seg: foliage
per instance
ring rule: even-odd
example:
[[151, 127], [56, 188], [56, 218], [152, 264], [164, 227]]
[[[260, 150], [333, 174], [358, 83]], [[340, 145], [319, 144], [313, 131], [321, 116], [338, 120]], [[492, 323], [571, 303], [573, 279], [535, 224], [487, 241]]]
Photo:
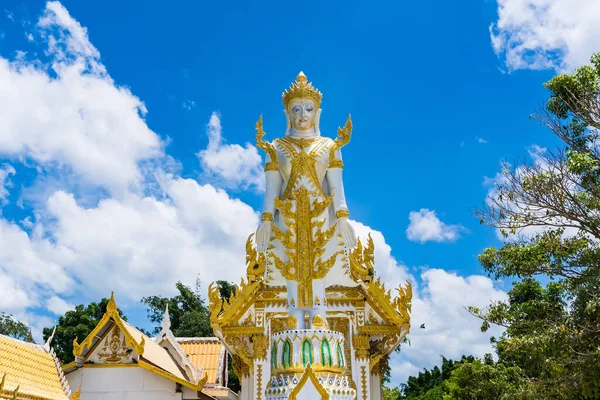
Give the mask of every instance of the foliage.
[[[600, 398], [600, 264], [600, 98], [600, 53], [592, 56], [592, 65], [582, 67], [570, 74], [559, 75], [545, 84], [551, 94], [546, 106], [535, 117], [547, 126], [563, 143], [563, 147], [554, 152], [536, 151], [533, 158], [513, 167], [506, 165], [502, 177], [488, 203], [476, 212], [481, 222], [501, 230], [508, 240], [501, 248], [489, 247], [479, 257], [484, 269], [495, 278], [516, 277], [523, 279], [509, 292], [509, 301], [492, 304], [488, 310], [470, 309], [483, 320], [482, 330], [487, 330], [491, 322], [508, 328], [496, 344], [499, 359], [507, 365], [520, 367], [526, 376], [528, 393], [520, 394], [541, 398], [569, 399]], [[544, 287], [534, 279], [539, 276], [550, 278], [551, 282]]]
[[478, 400], [511, 399], [523, 382], [523, 375], [521, 369], [513, 366], [509, 367], [501, 363], [496, 363], [490, 354], [486, 354], [483, 360], [477, 359], [471, 356], [463, 356], [460, 361], [449, 360], [443, 357], [441, 368], [436, 366], [430, 370], [425, 369], [416, 376], [409, 377], [406, 383], [395, 389], [383, 388], [384, 400], [450, 400], [459, 399]]
[[494, 363], [490, 356], [487, 360], [483, 361], [477, 359], [473, 361], [460, 363], [452, 372], [450, 378], [445, 383], [447, 394], [442, 395], [444, 400], [470, 400], [474, 399], [491, 400], [515, 399], [516, 395], [523, 384], [524, 380], [522, 372], [520, 368], [515, 366], [508, 367], [502, 363]]
[[[159, 332], [165, 309], [168, 303], [169, 314], [171, 322], [171, 330], [176, 337], [204, 337], [213, 336], [214, 334], [210, 324], [210, 315], [209, 310], [204, 300], [201, 295], [200, 281], [197, 279], [195, 288], [193, 289], [177, 281], [176, 287], [179, 293], [173, 297], [169, 298], [156, 295], [142, 298], [141, 302], [147, 306], [148, 319], [155, 324], [154, 335]], [[235, 293], [236, 286], [226, 281], [217, 281], [218, 288], [223, 299], [228, 300], [231, 294]], [[228, 366], [228, 372], [229, 378], [228, 387], [236, 393], [240, 388], [240, 383], [231, 366], [231, 359], [229, 359]]]
[[402, 393], [400, 387], [390, 388], [386, 386], [383, 386], [382, 389], [383, 400], [393, 400], [402, 399]]
[[[67, 311], [64, 316], [59, 317], [55, 335], [52, 341], [52, 345], [59, 359], [64, 363], [68, 363], [74, 360], [73, 351], [73, 340], [77, 337], [80, 341], [87, 337], [92, 330], [94, 329], [105, 313], [109, 299], [104, 298], [98, 303], [93, 302], [86, 306], [82, 305], [76, 306], [74, 310]], [[46, 341], [53, 332], [54, 327], [48, 327], [43, 329], [43, 337]], [[122, 315], [122, 311], [118, 309], [119, 314], [124, 321], [128, 319]]]
[[[407, 399], [426, 399], [425, 394], [434, 388], [441, 386], [443, 381], [447, 380], [450, 376], [452, 371], [456, 366], [458, 362], [442, 357], [442, 364], [441, 369], [437, 366], [430, 370], [424, 369], [424, 371], [419, 373], [416, 377], [412, 376], [408, 378], [407, 383], [403, 387], [403, 392]], [[471, 356], [463, 356], [460, 362], [471, 362], [475, 359]], [[432, 393], [427, 396], [431, 397]]]
[[175, 336], [186, 337], [199, 337], [212, 336], [212, 329], [210, 325], [209, 312], [204, 300], [200, 294], [200, 283], [197, 279], [195, 290], [179, 282], [176, 283], [176, 287], [179, 293], [171, 298], [164, 297], [156, 295], [142, 298], [141, 302], [147, 306], [148, 319], [155, 324], [153, 332], [155, 335], [160, 331], [160, 327], [167, 304], [171, 323], [171, 330]]
[[2, 312], [0, 315], [0, 334], [12, 337], [21, 340], [27, 340], [31, 338], [30, 330], [28, 326], [14, 318], [12, 315]]

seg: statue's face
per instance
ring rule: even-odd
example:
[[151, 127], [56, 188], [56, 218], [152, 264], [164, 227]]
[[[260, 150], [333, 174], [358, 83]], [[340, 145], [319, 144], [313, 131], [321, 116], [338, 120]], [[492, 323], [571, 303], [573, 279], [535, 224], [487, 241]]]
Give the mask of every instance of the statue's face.
[[289, 105], [288, 112], [292, 128], [299, 130], [307, 130], [315, 127], [316, 111], [317, 111], [313, 100], [308, 98], [294, 98]]

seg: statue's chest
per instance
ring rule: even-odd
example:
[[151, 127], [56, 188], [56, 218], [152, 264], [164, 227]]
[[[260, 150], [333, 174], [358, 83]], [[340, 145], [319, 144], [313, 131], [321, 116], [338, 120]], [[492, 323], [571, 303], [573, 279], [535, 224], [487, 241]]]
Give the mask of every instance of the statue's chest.
[[[286, 193], [304, 182], [310, 183], [313, 190], [322, 191], [322, 182], [326, 173], [329, 159], [328, 146], [330, 141], [325, 138], [319, 138], [309, 143], [303, 143], [301, 141], [289, 139], [281, 139], [277, 141], [276, 145], [278, 153], [279, 168], [283, 178], [286, 183]], [[301, 146], [302, 144], [306, 144], [306, 146]]]
[[[328, 151], [328, 140], [325, 138], [320, 138], [308, 143], [297, 140], [287, 139], [281, 139], [276, 142], [276, 147], [278, 152], [279, 168], [285, 180], [288, 180], [291, 175], [299, 174], [305, 176], [314, 174], [323, 177], [327, 169], [329, 156]], [[299, 145], [305, 145], [303, 148]]]

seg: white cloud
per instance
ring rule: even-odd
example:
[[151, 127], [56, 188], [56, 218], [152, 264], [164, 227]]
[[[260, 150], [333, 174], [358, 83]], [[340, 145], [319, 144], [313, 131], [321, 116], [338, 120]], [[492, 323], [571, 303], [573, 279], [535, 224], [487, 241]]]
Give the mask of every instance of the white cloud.
[[12, 158], [24, 158], [35, 161], [45, 168], [54, 167], [65, 167], [87, 182], [105, 187], [114, 193], [123, 194], [131, 186], [137, 186], [142, 178], [138, 163], [144, 160], [162, 156], [162, 144], [160, 138], [146, 126], [142, 116], [146, 113], [145, 105], [126, 88], [117, 86], [107, 73], [96, 48], [89, 42], [86, 29], [71, 17], [66, 9], [58, 2], [48, 2], [44, 13], [37, 26], [41, 36], [48, 46], [47, 52], [52, 64], [45, 64], [38, 60], [26, 61], [23, 56], [12, 60], [0, 57], [0, 118], [3, 122], [0, 126], [0, 154]]
[[427, 209], [421, 209], [418, 211], [411, 211], [409, 215], [410, 224], [406, 230], [407, 238], [412, 241], [423, 243], [430, 241], [440, 242], [449, 241], [453, 241], [459, 238], [460, 234], [465, 229], [460, 225], [452, 225], [442, 222], [436, 215], [435, 211]]
[[[489, 278], [479, 275], [473, 275], [465, 278], [441, 269], [427, 269], [421, 273], [422, 289], [414, 293], [409, 337], [411, 344], [403, 344], [400, 353], [392, 356], [391, 362], [393, 383], [398, 384], [406, 381], [409, 375], [413, 375], [423, 368], [430, 368], [441, 363], [441, 355], [453, 359], [458, 359], [463, 355], [482, 356], [493, 351], [489, 341], [491, 336], [499, 336], [503, 330], [494, 326], [484, 334], [480, 331], [481, 321], [470, 314], [464, 307], [470, 306], [485, 307], [492, 301], [507, 300], [506, 293], [496, 288]], [[420, 325], [425, 323], [425, 328], [421, 330]]]
[[[99, 201], [86, 201], [71, 181], [61, 190], [39, 190], [33, 215], [16, 224], [0, 217], [0, 310], [14, 312], [19, 319], [32, 324], [35, 337], [41, 337], [41, 328], [52, 324], [52, 319], [34, 314], [32, 310], [42, 306], [57, 315], [72, 307], [65, 299], [84, 302], [106, 297], [113, 289], [125, 308], [143, 296], [157, 294], [172, 295], [177, 279], [192, 285], [198, 274], [204, 286], [216, 279], [236, 281], [244, 274], [245, 239], [258, 225], [258, 214], [248, 205], [211, 185], [165, 173], [155, 163], [145, 164], [146, 160], [163, 159], [162, 140], [145, 124], [143, 103], [128, 90], [115, 85], [101, 63], [98, 51], [88, 40], [86, 31], [58, 2], [49, 2], [39, 23], [40, 37], [47, 42], [52, 67], [36, 60], [27, 63], [25, 54], [12, 61], [0, 57], [0, 154], [9, 159], [33, 162], [42, 180], [47, 178], [48, 170], [56, 166], [67, 168], [88, 184], [110, 189], [107, 197]], [[489, 351], [485, 335], [479, 334], [478, 321], [464, 314], [463, 305], [484, 305], [501, 295], [486, 277], [463, 278], [440, 270], [427, 270], [421, 274], [421, 286], [405, 266], [394, 258], [383, 234], [357, 222], [352, 223], [363, 241], [370, 230], [376, 246], [376, 270], [390, 289], [409, 279], [414, 289], [412, 348], [406, 346], [392, 361], [395, 382], [423, 367], [431, 367], [439, 362], [438, 354], [456, 355]], [[227, 187], [262, 186], [261, 160], [256, 148], [247, 143], [245, 147], [223, 143], [220, 117], [214, 113], [208, 125], [209, 146], [198, 155], [205, 172]], [[457, 238], [459, 227], [440, 223], [433, 211], [421, 210], [415, 216], [431, 220], [429, 213], [439, 222], [438, 231], [426, 225], [417, 236], [429, 240], [451, 240]], [[428, 328], [420, 331], [417, 326], [424, 322]]]
[[207, 128], [207, 135], [209, 140], [207, 148], [198, 152], [198, 157], [206, 174], [215, 179], [217, 184], [220, 184], [228, 188], [237, 188], [246, 189], [253, 186], [260, 190], [264, 190], [264, 179], [262, 171], [262, 160], [256, 148], [247, 142], [244, 148], [237, 144], [227, 144], [223, 143], [221, 120], [219, 114], [213, 113], [210, 118]]
[[187, 110], [191, 110], [197, 104], [192, 100], [186, 99], [182, 104], [183, 108]]
[[[464, 307], [470, 306], [485, 307], [492, 301], [507, 300], [506, 293], [494, 287], [493, 281], [484, 276], [476, 275], [465, 277], [440, 269], [424, 269], [420, 275], [420, 286], [407, 266], [398, 262], [391, 253], [391, 248], [381, 233], [355, 221], [350, 221], [361, 241], [365, 241], [369, 231], [375, 244], [375, 265], [376, 273], [385, 284], [387, 289], [393, 289], [409, 280], [413, 288], [413, 302], [411, 318], [410, 344], [402, 344], [400, 353], [394, 353], [390, 360], [393, 386], [406, 382], [408, 376], [415, 375], [424, 368], [430, 368], [441, 363], [441, 355], [457, 360], [463, 355], [482, 356], [486, 353], [493, 353], [493, 348], [489, 342], [490, 336], [499, 336], [502, 331], [499, 327], [493, 327], [485, 334], [480, 332], [481, 321], [469, 313]], [[425, 324], [425, 329], [420, 328], [421, 324]]]
[[74, 309], [74, 306], [63, 299], [55, 295], [53, 295], [47, 300], [45, 305], [48, 310], [56, 315], [62, 315], [68, 311]]
[[364, 246], [367, 242], [369, 233], [373, 240], [375, 248], [375, 252], [374, 256], [375, 262], [374, 266], [378, 277], [380, 277], [388, 289], [394, 289], [402, 285], [409, 279], [412, 283], [417, 282], [409, 272], [407, 266], [397, 261], [391, 253], [391, 246], [386, 243], [384, 236], [381, 232], [373, 229], [359, 222], [350, 220], [356, 234], [360, 239]]
[[478, 137], [476, 137], [477, 142], [483, 144], [489, 143], [488, 142], [486, 139]]
[[494, 50], [510, 70], [527, 69], [548, 69], [567, 70], [587, 63], [592, 53], [600, 50], [598, 39], [600, 35], [600, 3], [596, 0], [498, 0], [498, 20], [490, 26], [491, 39]]
[[15, 175], [16, 171], [12, 166], [8, 164], [3, 164], [5, 165], [0, 166], [0, 204], [4, 203], [9, 194], [8, 188], [12, 187], [12, 183], [10, 179], [10, 175]]

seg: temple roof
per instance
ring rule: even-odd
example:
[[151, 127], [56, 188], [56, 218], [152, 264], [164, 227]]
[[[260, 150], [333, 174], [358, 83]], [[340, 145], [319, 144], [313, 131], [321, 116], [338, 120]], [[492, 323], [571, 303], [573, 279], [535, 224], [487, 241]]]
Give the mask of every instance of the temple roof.
[[13, 398], [16, 389], [18, 399], [55, 400], [68, 400], [71, 392], [57, 360], [46, 346], [28, 343], [5, 336], [0, 334], [0, 398]]
[[226, 351], [224, 345], [215, 337], [204, 337], [186, 338], [178, 337], [176, 339], [183, 350], [187, 355], [192, 364], [198, 368], [202, 368], [207, 375], [207, 385], [218, 385], [225, 386], [227, 382], [223, 382], [223, 378], [226, 366]]
[[[161, 340], [164, 335], [154, 340], [122, 319], [119, 314], [112, 294], [105, 315], [94, 329], [80, 344], [74, 341], [74, 354], [78, 360], [63, 366], [64, 371], [68, 373], [87, 364], [89, 358], [100, 342], [104, 340], [112, 329], [118, 327], [125, 337], [126, 345], [133, 350], [137, 357], [135, 361], [139, 367], [143, 368], [189, 388], [200, 391], [206, 381], [206, 375], [201, 377], [199, 373], [185, 357], [178, 357], [177, 350], [180, 346], [173, 340], [170, 353]], [[96, 367], [106, 366], [111, 367], [114, 363], [95, 364]], [[166, 326], [166, 332], [161, 331], [161, 335], [167, 333], [172, 337], [170, 331]]]

